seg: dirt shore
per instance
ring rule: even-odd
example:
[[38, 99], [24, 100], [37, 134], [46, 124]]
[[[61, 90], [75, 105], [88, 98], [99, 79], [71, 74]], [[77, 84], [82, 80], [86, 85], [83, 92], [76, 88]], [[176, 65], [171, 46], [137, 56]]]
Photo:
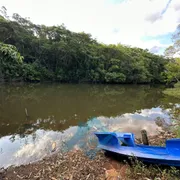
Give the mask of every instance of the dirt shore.
[[[0, 174], [0, 179], [7, 180], [20, 180], [24, 179], [39, 180], [99, 180], [112, 179], [116, 180], [121, 179], [139, 179], [137, 178], [133, 178], [127, 175], [128, 170], [131, 167], [126, 163], [122, 161], [117, 161], [109, 157], [105, 156], [103, 152], [99, 151], [93, 159], [89, 158], [83, 151], [78, 150], [74, 150], [65, 154], [56, 153], [40, 161], [26, 165], [22, 165], [18, 167], [10, 167], [7, 169], [1, 169]], [[171, 132], [167, 131], [161, 131], [158, 135], [149, 137], [149, 144], [154, 145], [164, 144], [165, 140], [171, 138], [176, 137], [176, 135]], [[144, 174], [144, 179], [149, 179]], [[136, 142], [140, 143], [140, 139]]]

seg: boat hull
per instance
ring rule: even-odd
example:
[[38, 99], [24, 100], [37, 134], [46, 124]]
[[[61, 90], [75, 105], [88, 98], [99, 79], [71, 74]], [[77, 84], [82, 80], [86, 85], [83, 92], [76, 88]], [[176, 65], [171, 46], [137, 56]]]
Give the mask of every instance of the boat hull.
[[[166, 141], [166, 145], [165, 147], [157, 146], [153, 146], [141, 145], [135, 144], [134, 139], [134, 135], [133, 135], [129, 133], [107, 133], [101, 132], [103, 133], [95, 133], [98, 138], [99, 142], [98, 148], [103, 149], [103, 150], [119, 154], [120, 155], [130, 157], [134, 157], [144, 162], [154, 164], [164, 165], [180, 167], [180, 139], [171, 139]], [[119, 140], [121, 140], [124, 144], [125, 142], [125, 146], [120, 144]]]
[[134, 155], [132, 150], [132, 154], [126, 154], [121, 152], [121, 150], [114, 150], [110, 148], [106, 148], [101, 146], [98, 146], [98, 148], [102, 149], [107, 152], [118, 154], [118, 155], [124, 157], [122, 158], [127, 157], [136, 158], [141, 161], [145, 163], [152, 164], [163, 165], [167, 166], [171, 166], [180, 167], [180, 160], [179, 160], [163, 159], [163, 157], [159, 158], [160, 159], [153, 157], [155, 158], [148, 158], [137, 156], [135, 154]]

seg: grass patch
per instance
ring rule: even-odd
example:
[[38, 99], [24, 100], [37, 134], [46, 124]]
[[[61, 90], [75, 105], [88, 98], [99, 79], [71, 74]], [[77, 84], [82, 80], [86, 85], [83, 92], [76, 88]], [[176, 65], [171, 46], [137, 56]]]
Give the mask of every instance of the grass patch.
[[168, 180], [179, 180], [180, 174], [180, 170], [175, 168], [176, 167], [167, 167], [169, 168], [164, 167], [160, 167], [156, 165], [146, 165], [136, 159], [132, 158], [134, 159], [131, 159], [131, 165], [127, 165], [129, 166], [127, 169], [126, 173], [127, 179], [132, 179], [137, 180], [142, 179], [146, 179], [161, 180], [159, 179]]
[[167, 95], [177, 97], [175, 98], [180, 98], [180, 82], [179, 82], [175, 84], [174, 88], [169, 88], [163, 91], [163, 93]]

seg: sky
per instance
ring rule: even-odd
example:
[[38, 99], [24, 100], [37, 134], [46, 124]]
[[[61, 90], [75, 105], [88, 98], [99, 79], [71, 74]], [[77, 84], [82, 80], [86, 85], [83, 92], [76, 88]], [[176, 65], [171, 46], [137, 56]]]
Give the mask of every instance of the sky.
[[0, 0], [0, 7], [5, 6], [9, 15], [13, 13], [17, 13], [24, 17], [29, 17], [31, 21], [38, 24], [53, 25], [60, 25], [63, 23], [70, 30], [76, 32], [82, 32], [89, 33], [101, 43], [110, 44], [115, 44], [119, 43], [136, 47], [147, 49], [154, 53], [162, 54], [166, 48], [172, 44], [172, 35], [175, 31], [179, 23], [180, 25], [180, 0]]

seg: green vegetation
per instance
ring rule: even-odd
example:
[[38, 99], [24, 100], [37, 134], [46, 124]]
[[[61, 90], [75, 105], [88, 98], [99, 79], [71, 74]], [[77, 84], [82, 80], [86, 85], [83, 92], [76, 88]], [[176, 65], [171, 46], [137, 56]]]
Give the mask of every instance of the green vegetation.
[[166, 72], [165, 72], [167, 79], [168, 82], [179, 82], [180, 78], [180, 58], [175, 58], [177, 59], [173, 59], [166, 64], [165, 69], [166, 67]]
[[156, 180], [160, 179], [167, 180], [177, 180], [179, 179], [180, 171], [174, 167], [166, 168], [160, 167], [156, 165], [146, 165], [139, 161], [135, 158], [131, 160], [131, 165], [127, 164], [126, 177], [128, 179], [147, 179], [152, 179]]
[[[180, 98], [180, 58], [176, 58], [174, 59], [170, 58], [172, 59], [165, 65], [166, 70], [164, 74], [165, 74], [166, 78], [166, 80], [170, 85], [173, 81], [174, 84], [175, 82], [178, 83], [174, 85], [174, 88], [170, 88], [163, 91], [164, 93], [165, 94], [176, 97], [176, 98]], [[173, 37], [174, 43], [174, 45], [167, 48], [165, 52], [166, 56], [172, 57], [174, 55], [179, 53], [180, 51], [180, 38], [179, 40], [180, 32], [180, 27], [179, 25], [176, 34], [175, 33]]]
[[[129, 47], [121, 44], [113, 45], [107, 45], [99, 43], [88, 34], [83, 32], [77, 33], [69, 31], [64, 25], [54, 26], [36, 25], [26, 18], [22, 18], [19, 14], [14, 14], [10, 19], [7, 13], [6, 8], [2, 6], [0, 18], [0, 52], [1, 56], [0, 79], [2, 81], [8, 81], [20, 79], [26, 81], [48, 81], [71, 82], [82, 82], [105, 83], [161, 83], [177, 81], [180, 79], [180, 59], [167, 58], [150, 53], [149, 51], [138, 48]], [[166, 50], [166, 55], [169, 56], [178, 51], [178, 47], [179, 40], [177, 40], [174, 46], [170, 47]], [[16, 52], [19, 57], [10, 56]], [[5, 48], [8, 52], [8, 58], [5, 54]], [[11, 60], [13, 63], [10, 65]]]
[[170, 61], [169, 60], [169, 64], [168, 62], [165, 67], [166, 67], [166, 73], [165, 71], [167, 82], [177, 82], [174, 86], [174, 88], [169, 88], [163, 91], [164, 93], [165, 94], [179, 98], [180, 98], [180, 81], [179, 83], [180, 79], [180, 58], [175, 58], [177, 59], [174, 59]]
[[14, 46], [10, 45], [5, 45], [7, 44], [0, 43], [0, 79], [5, 79], [9, 80], [13, 78], [18, 78], [22, 75], [23, 59], [23, 58]]
[[180, 82], [177, 83], [177, 85], [176, 83], [174, 88], [169, 88], [163, 91], [163, 93], [168, 95], [173, 96], [177, 98], [180, 98]]
[[[20, 76], [25, 81], [48, 81], [71, 82], [82, 82], [105, 83], [164, 83], [166, 76], [164, 73], [166, 68], [165, 67], [169, 61], [167, 58], [153, 54], [146, 50], [125, 46], [121, 44], [113, 45], [109, 45], [101, 44], [91, 37], [91, 35], [83, 32], [77, 33], [69, 31], [64, 25], [56, 26], [35, 25], [29, 20], [17, 14], [13, 14], [10, 20], [7, 14], [5, 7], [3, 7], [1, 11], [2, 16], [0, 16], [0, 36], [1, 46], [12, 47], [6, 44], [10, 44], [16, 47], [20, 54], [25, 58], [21, 66], [21, 71], [15, 76], [11, 74], [9, 76], [3, 73], [7, 71], [4, 69], [1, 78], [6, 76], [6, 80], [12, 80], [13, 77]], [[6, 61], [4, 58], [3, 61], [6, 65]]]

